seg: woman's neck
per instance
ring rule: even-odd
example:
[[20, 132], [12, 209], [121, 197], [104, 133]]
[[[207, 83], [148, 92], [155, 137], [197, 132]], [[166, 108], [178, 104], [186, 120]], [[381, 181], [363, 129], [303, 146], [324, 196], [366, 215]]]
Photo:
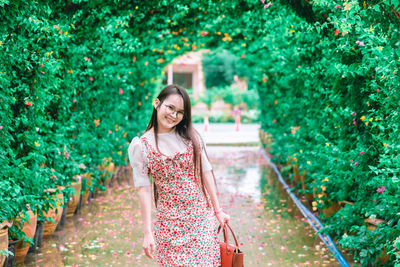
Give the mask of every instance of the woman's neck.
[[[170, 129], [158, 129], [158, 134], [171, 133], [175, 131], [175, 127], [174, 127]], [[154, 128], [152, 128], [151, 127], [150, 132], [154, 133]]]

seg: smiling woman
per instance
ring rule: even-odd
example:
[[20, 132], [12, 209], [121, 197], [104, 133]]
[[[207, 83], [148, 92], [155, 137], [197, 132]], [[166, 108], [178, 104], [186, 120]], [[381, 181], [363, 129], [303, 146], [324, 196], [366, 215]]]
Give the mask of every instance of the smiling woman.
[[[133, 169], [133, 179], [138, 192], [143, 222], [144, 238], [143, 247], [147, 256], [151, 259], [156, 248], [158, 264], [162, 266], [220, 266], [220, 254], [217, 236], [217, 221], [222, 225], [230, 219], [229, 215], [223, 213], [216, 195], [215, 180], [211, 165], [208, 160], [205, 146], [200, 135], [193, 127], [191, 120], [191, 106], [190, 99], [185, 89], [177, 85], [169, 85], [163, 89], [153, 103], [154, 108], [152, 116], [145, 133], [140, 137], [134, 137], [128, 149], [130, 162]], [[155, 241], [151, 229], [151, 183], [150, 175], [153, 179], [154, 197], [156, 206]]]

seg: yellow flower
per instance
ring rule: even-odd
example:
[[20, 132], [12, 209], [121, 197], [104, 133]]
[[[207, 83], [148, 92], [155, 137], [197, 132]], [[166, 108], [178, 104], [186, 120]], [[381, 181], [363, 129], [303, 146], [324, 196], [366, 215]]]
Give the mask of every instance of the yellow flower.
[[326, 176], [323, 180], [324, 182], [328, 182], [329, 180], [328, 176], [327, 178]]
[[386, 143], [382, 144], [386, 147], [389, 145]]
[[118, 151], [118, 154], [121, 155], [122, 155], [122, 151]]
[[374, 118], [370, 118], [369, 121], [371, 122], [373, 119]]
[[311, 162], [309, 161], [306, 162], [308, 163], [306, 164], [311, 165]]
[[331, 145], [327, 142], [326, 141], [326, 146], [330, 146]]
[[326, 187], [321, 185], [321, 189], [324, 191], [326, 191]]
[[317, 204], [317, 202], [315, 201], [314, 202], [313, 200], [312, 205], [314, 208]]
[[37, 146], [37, 147], [41, 145], [37, 142], [35, 142], [35, 146]]
[[366, 117], [364, 116], [360, 117], [361, 120], [364, 121]]
[[86, 156], [87, 155], [83, 155], [84, 159]]
[[303, 150], [300, 150], [300, 153], [303, 153]]
[[368, 126], [368, 122], [365, 122], [365, 125]]

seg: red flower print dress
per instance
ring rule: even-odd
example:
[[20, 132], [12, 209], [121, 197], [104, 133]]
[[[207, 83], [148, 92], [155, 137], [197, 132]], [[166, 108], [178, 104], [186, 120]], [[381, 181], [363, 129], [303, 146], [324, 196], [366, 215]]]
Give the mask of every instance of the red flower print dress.
[[188, 147], [184, 151], [176, 153], [172, 156], [162, 156], [148, 140], [153, 136], [144, 134], [140, 139], [142, 145], [142, 155], [146, 155], [145, 158], [148, 174], [152, 176], [158, 192], [158, 199], [154, 232], [157, 255], [157, 261], [160, 266], [220, 266], [220, 253], [217, 235], [217, 221], [214, 215], [212, 208], [207, 207], [207, 202], [204, 197], [202, 191], [196, 183], [196, 178], [194, 174], [194, 165], [192, 161], [193, 155], [193, 144], [190, 140]]

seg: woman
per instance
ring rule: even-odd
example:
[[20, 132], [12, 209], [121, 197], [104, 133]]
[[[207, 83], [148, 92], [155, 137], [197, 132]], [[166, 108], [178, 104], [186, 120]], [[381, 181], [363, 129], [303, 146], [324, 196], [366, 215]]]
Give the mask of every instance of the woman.
[[[153, 258], [154, 249], [157, 251], [157, 261], [160, 266], [220, 266], [220, 253], [216, 230], [217, 226], [216, 219], [222, 226], [231, 219], [220, 207], [216, 194], [215, 178], [201, 136], [193, 127], [191, 119], [191, 106], [190, 99], [185, 89], [177, 85], [169, 85], [163, 89], [153, 103], [154, 107], [152, 116], [144, 134], [133, 139], [128, 149], [130, 162], [133, 169], [133, 179], [138, 192], [143, 222], [144, 237], [143, 246], [145, 253], [149, 258]], [[150, 177], [153, 178], [154, 199], [157, 210], [154, 236], [154, 240], [151, 228], [151, 210], [152, 194]]]

